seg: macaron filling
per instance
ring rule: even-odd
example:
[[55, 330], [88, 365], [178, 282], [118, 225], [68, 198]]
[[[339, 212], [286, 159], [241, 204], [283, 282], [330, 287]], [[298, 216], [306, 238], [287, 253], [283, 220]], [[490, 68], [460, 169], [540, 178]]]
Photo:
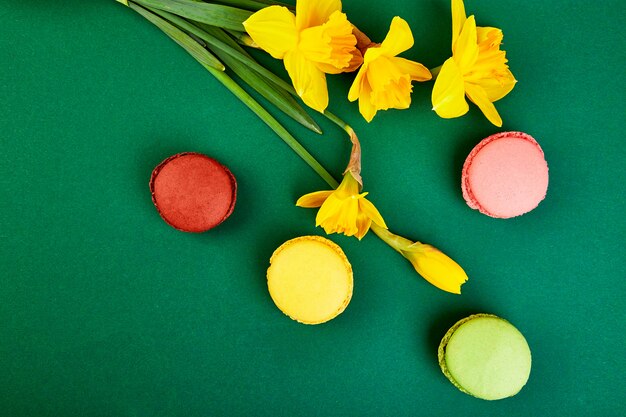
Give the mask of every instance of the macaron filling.
[[317, 236], [305, 236], [286, 241], [273, 254], [270, 260], [270, 266], [267, 271], [267, 279], [268, 287], [272, 300], [281, 311], [292, 319], [305, 324], [317, 324], [326, 322], [334, 318], [344, 311], [351, 299], [353, 288], [353, 277], [352, 268], [344, 253], [338, 245], [325, 238]]
[[534, 209], [545, 198], [548, 186], [548, 168], [543, 151], [539, 145], [531, 136], [521, 132], [503, 132], [488, 137], [482, 141], [471, 151], [464, 164], [462, 174], [462, 189], [464, 198], [470, 207], [478, 210], [482, 213], [495, 218], [509, 218], [521, 215]]
[[169, 157], [155, 168], [150, 179], [150, 188], [154, 204], [162, 218], [173, 227], [179, 230], [187, 232], [203, 232], [213, 228], [221, 223], [229, 217], [235, 207], [237, 185], [234, 177], [228, 169], [217, 161], [205, 155], [197, 153], [181, 153]]

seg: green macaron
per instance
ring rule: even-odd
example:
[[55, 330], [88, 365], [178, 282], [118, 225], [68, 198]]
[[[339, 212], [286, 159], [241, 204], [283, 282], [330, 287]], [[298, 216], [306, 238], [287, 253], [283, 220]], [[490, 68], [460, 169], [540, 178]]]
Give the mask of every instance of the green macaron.
[[487, 400], [496, 400], [510, 397], [518, 393], [528, 380], [531, 368], [531, 353], [526, 339], [511, 323], [497, 316], [489, 314], [476, 314], [463, 319], [450, 328], [441, 341], [438, 351], [439, 364], [444, 374], [459, 390], [475, 397]]

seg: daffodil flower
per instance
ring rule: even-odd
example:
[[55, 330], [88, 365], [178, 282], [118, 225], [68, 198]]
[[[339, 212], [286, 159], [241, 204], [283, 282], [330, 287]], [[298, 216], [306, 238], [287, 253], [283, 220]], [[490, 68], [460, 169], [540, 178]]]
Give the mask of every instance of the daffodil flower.
[[297, 93], [308, 106], [320, 112], [325, 110], [329, 101], [325, 75], [355, 70], [362, 61], [362, 57], [356, 46], [356, 39], [352, 32], [352, 26], [345, 14], [341, 12], [341, 0], [297, 0], [295, 15], [284, 6], [270, 6], [262, 9], [255, 13], [243, 23], [247, 32], [256, 44], [276, 59], [282, 59]]
[[348, 236], [355, 236], [360, 240], [366, 235], [373, 223], [386, 230], [387, 227], [381, 215], [374, 205], [366, 198], [367, 192], [361, 193], [363, 182], [361, 176], [361, 149], [359, 141], [353, 129], [334, 116], [329, 114], [330, 118], [344, 129], [349, 136], [352, 143], [352, 148], [350, 158], [342, 180], [335, 190], [320, 191], [307, 194], [298, 199], [296, 206], [310, 208], [320, 207], [316, 217], [316, 226], [322, 226], [327, 234], [336, 233], [342, 233]]
[[364, 61], [349, 91], [348, 98], [351, 101], [359, 100], [359, 111], [368, 122], [372, 120], [378, 110], [399, 109], [407, 109], [411, 104], [412, 81], [426, 81], [431, 79], [431, 72], [421, 64], [395, 56], [413, 47], [414, 41], [411, 30], [407, 22], [399, 17], [394, 17], [385, 40], [380, 44], [371, 44], [364, 54]]
[[504, 35], [500, 29], [489, 27], [477, 27], [474, 16], [466, 17], [464, 5], [462, 0], [452, 0], [452, 48], [453, 56], [446, 60], [438, 72], [432, 94], [433, 110], [442, 118], [452, 118], [462, 116], [469, 110], [465, 95], [480, 108], [489, 121], [498, 127], [502, 127], [502, 120], [493, 103], [505, 96], [513, 89], [516, 81], [507, 64], [506, 52], [499, 49]]
[[342, 233], [348, 236], [356, 236], [359, 240], [363, 238], [369, 230], [373, 222], [381, 227], [386, 228], [386, 224], [376, 207], [366, 198], [367, 192], [359, 193], [360, 185], [350, 171], [344, 174], [342, 182], [336, 190], [315, 192], [302, 196], [295, 204], [300, 207], [313, 208], [320, 207], [316, 217], [316, 226], [322, 226], [327, 234], [336, 233]]
[[418, 242], [413, 242], [407, 239], [392, 233], [387, 230], [373, 226], [372, 230], [384, 241], [410, 261], [417, 273], [419, 274], [431, 284], [444, 291], [457, 294], [461, 294], [461, 287], [468, 279], [466, 273], [456, 262], [433, 246]]

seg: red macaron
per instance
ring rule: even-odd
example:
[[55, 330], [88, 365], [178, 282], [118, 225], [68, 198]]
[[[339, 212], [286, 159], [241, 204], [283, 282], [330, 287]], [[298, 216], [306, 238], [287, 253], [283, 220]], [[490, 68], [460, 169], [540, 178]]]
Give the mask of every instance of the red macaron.
[[186, 152], [171, 156], [163, 161], [153, 170], [150, 181], [150, 188], [154, 204], [161, 217], [171, 226], [181, 231], [199, 233], [212, 229], [228, 218], [233, 211], [236, 200], [237, 184], [235, 178], [229, 169], [214, 159], [200, 153]]

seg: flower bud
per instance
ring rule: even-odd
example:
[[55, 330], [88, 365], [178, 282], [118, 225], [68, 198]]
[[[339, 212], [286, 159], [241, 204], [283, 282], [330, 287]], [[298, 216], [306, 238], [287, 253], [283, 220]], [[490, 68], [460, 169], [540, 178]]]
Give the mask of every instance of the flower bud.
[[452, 293], [461, 294], [461, 285], [465, 283], [468, 279], [467, 275], [460, 265], [436, 248], [430, 245], [412, 241], [394, 234], [388, 230], [378, 227], [372, 223], [372, 231], [381, 238], [384, 242], [403, 255], [406, 259], [410, 261], [418, 274], [419, 274], [430, 283], [440, 289]]
[[433, 285], [445, 291], [457, 294], [461, 294], [461, 285], [466, 282], [468, 278], [464, 270], [452, 259], [436, 248], [430, 245], [417, 242], [405, 249], [401, 251], [402, 255], [410, 261], [417, 272], [424, 278]]

